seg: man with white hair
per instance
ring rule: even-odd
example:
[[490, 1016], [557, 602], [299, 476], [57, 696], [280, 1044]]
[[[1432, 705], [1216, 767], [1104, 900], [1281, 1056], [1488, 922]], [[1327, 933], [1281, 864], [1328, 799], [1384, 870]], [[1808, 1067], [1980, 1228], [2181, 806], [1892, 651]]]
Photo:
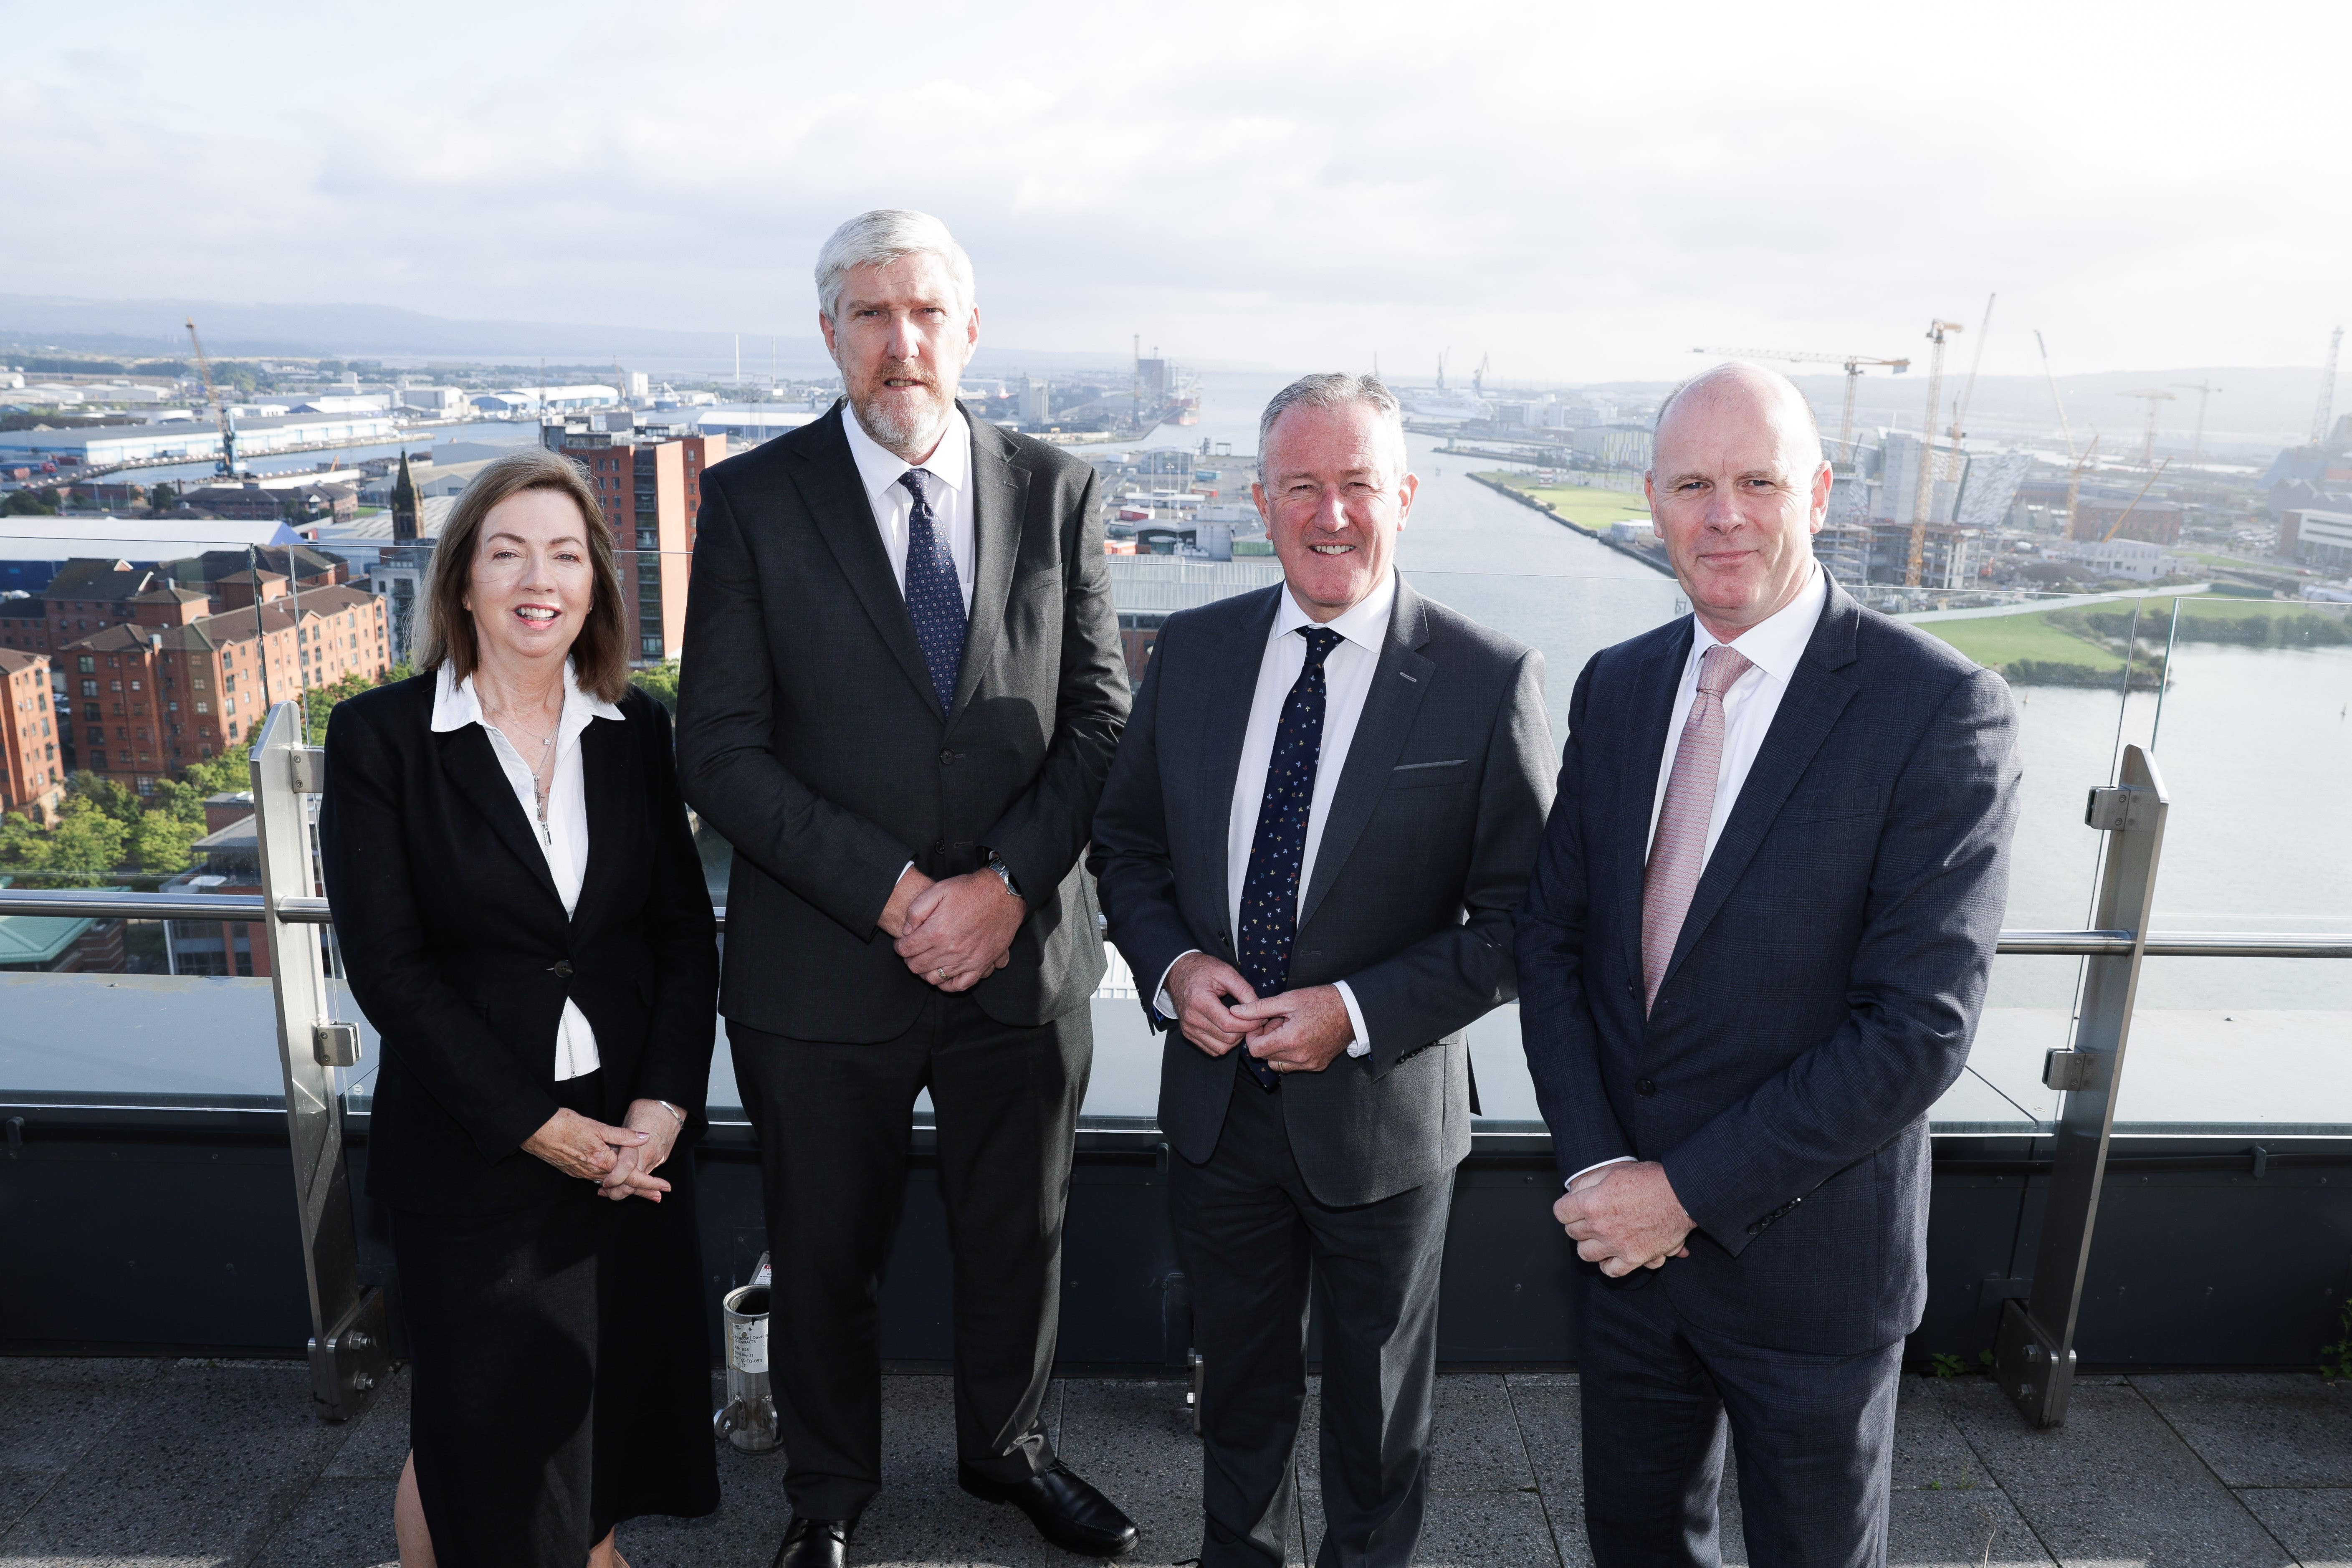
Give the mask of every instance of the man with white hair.
[[966, 414], [955, 393], [981, 329], [969, 259], [936, 217], [882, 209], [841, 225], [818, 257], [819, 323], [845, 394], [820, 420], [711, 468], [705, 477], [684, 652], [677, 748], [685, 795], [734, 848], [721, 1001], [743, 1102], [761, 1141], [773, 1279], [769, 1350], [793, 1514], [778, 1568], [839, 1568], [855, 1522], [881, 1485], [877, 1288], [905, 1190], [913, 1103], [927, 1089], [935, 1111], [938, 1181], [952, 1250], [958, 1476], [967, 1492], [1020, 1507], [1057, 1545], [1100, 1556], [1134, 1545], [1133, 1522], [1058, 1459], [1039, 1415], [1055, 1356], [1063, 1224], [1078, 1113], [1092, 1061], [1089, 1000], [1106, 967], [1093, 900], [1078, 860], [1129, 702], [1091, 468]]
[[1727, 1435], [1736, 1451], [1748, 1563], [1869, 1568], [1886, 1560], [1892, 1441], [1903, 1344], [1925, 1308], [1930, 1107], [1964, 1068], [2001, 921], [2020, 776], [2014, 712], [2004, 681], [1927, 634], [1862, 607], [1812, 560], [1832, 480], [1810, 408], [1784, 376], [1733, 363], [1678, 388], [1659, 411], [1648, 489], [1654, 521], [1694, 613], [1594, 656], [1575, 687], [1558, 793], [1516, 940], [1525, 1050], [1567, 1190], [1552, 1206], [1584, 1266], [1577, 1323], [1587, 1530], [1598, 1568], [1714, 1568]]
[[1509, 932], [1549, 800], [1549, 742], [1540, 655], [1417, 594], [1394, 568], [1395, 546], [1414, 499], [1397, 401], [1376, 378], [1323, 374], [1278, 393], [1262, 416], [1255, 497], [1284, 572], [1284, 584], [1172, 616], [1163, 629], [1097, 816], [1092, 858], [1112, 936], [1150, 994], [1146, 1014], [1165, 1035], [1159, 1119], [1171, 1148], [1170, 1200], [1203, 1364], [1203, 1568], [1281, 1565], [1293, 1507], [1310, 1280], [1322, 1302], [1321, 1568], [1403, 1568], [1419, 1541], [1426, 1504], [1440, 1272], [1455, 1167], [1467, 1153], [1476, 1099], [1465, 1029], [1515, 994]]

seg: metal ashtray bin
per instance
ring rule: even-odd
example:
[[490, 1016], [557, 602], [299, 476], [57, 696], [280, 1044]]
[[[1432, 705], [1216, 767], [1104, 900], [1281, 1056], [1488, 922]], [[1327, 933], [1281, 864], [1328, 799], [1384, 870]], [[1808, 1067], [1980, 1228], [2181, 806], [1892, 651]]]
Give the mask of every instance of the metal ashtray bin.
[[728, 1403], [713, 1415], [714, 1433], [742, 1453], [764, 1453], [779, 1446], [777, 1415], [768, 1373], [767, 1333], [771, 1291], [766, 1270], [762, 1268], [753, 1283], [737, 1288], [724, 1296]]

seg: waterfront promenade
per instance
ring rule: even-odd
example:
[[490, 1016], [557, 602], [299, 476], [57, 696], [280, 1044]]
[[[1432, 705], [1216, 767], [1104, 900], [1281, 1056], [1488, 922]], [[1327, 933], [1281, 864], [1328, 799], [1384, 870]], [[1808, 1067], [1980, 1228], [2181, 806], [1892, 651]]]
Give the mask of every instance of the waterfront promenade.
[[[2352, 1388], [2304, 1373], [2209, 1373], [2084, 1379], [2063, 1430], [2029, 1432], [1982, 1378], [1906, 1379], [1898, 1429], [1891, 1561], [1897, 1565], [2138, 1565], [2142, 1568], [2277, 1568], [2352, 1564]], [[397, 1373], [358, 1422], [330, 1426], [311, 1413], [305, 1368], [296, 1362], [0, 1360], [0, 1565], [11, 1568], [365, 1568], [394, 1563], [390, 1502], [405, 1447], [405, 1378]], [[1441, 1378], [1433, 1499], [1420, 1563], [1430, 1568], [1524, 1568], [1589, 1563], [1580, 1530], [1576, 1378], [1561, 1373], [1454, 1373]], [[906, 1565], [1078, 1563], [1038, 1540], [1012, 1510], [974, 1502], [954, 1488], [950, 1384], [940, 1375], [886, 1379], [886, 1489], [853, 1544], [852, 1563]], [[1125, 1563], [1165, 1568], [1196, 1554], [1199, 1457], [1175, 1382], [1072, 1378], [1055, 1384], [1047, 1411], [1062, 1452], [1138, 1517], [1143, 1542]], [[633, 1568], [765, 1568], [785, 1521], [779, 1456], [747, 1457], [721, 1448], [725, 1506], [709, 1521], [625, 1525], [620, 1542]], [[1301, 1527], [1292, 1545], [1320, 1531], [1312, 1460], [1301, 1466]], [[1746, 1564], [1730, 1497], [1723, 1561]]]

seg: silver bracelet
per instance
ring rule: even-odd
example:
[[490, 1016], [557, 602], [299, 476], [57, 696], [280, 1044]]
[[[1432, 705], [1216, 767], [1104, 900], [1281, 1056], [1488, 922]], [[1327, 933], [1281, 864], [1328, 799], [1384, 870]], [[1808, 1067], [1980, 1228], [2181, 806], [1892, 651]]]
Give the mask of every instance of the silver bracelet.
[[666, 1101], [656, 1100], [653, 1102], [672, 1115], [681, 1128], [687, 1118], [686, 1113], [680, 1109]]

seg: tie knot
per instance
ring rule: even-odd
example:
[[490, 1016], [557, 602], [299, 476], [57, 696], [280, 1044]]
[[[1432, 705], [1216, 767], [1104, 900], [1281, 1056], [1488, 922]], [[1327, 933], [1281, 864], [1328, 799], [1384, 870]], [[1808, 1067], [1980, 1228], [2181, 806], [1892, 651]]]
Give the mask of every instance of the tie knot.
[[1301, 634], [1307, 645], [1307, 668], [1319, 667], [1334, 648], [1343, 640], [1339, 633], [1324, 626], [1301, 627]]
[[1753, 666], [1752, 662], [1732, 647], [1719, 644], [1706, 650], [1702, 658], [1697, 685], [1699, 690], [1720, 698]]
[[920, 506], [929, 504], [924, 481], [930, 477], [926, 469], [919, 468], [910, 468], [900, 476], [899, 482], [910, 491], [916, 505]]

